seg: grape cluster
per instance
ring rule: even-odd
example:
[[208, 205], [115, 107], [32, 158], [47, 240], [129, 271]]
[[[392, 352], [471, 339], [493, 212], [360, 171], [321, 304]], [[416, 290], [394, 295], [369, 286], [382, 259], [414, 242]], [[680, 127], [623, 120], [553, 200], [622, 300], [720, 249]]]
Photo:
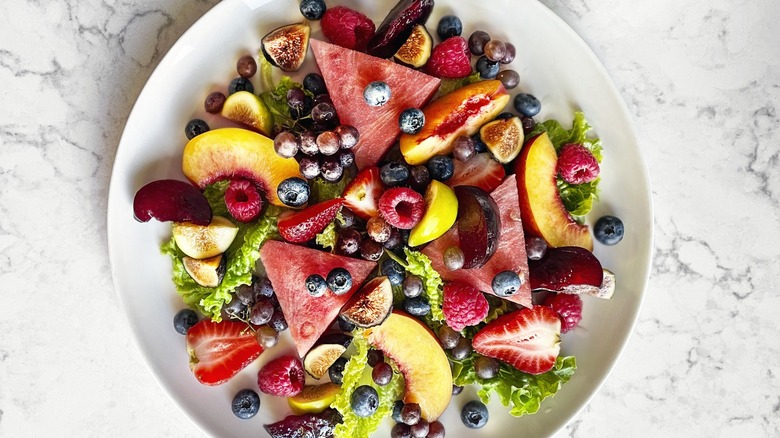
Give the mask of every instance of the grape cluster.
[[274, 137], [274, 146], [277, 154], [286, 158], [296, 158], [303, 176], [310, 180], [320, 176], [326, 181], [335, 182], [340, 180], [345, 170], [354, 164], [354, 154], [351, 150], [359, 141], [359, 132], [353, 126], [340, 124], [336, 110], [328, 94], [322, 76], [316, 73], [311, 73], [303, 80], [303, 88], [291, 88], [287, 93], [286, 98], [291, 117], [296, 121], [292, 126], [286, 127]]
[[509, 64], [515, 59], [516, 51], [514, 45], [498, 40], [492, 39], [488, 33], [483, 31], [476, 31], [468, 38], [468, 44], [470, 52], [475, 56], [479, 56], [476, 66], [477, 70], [483, 79], [499, 79], [507, 89], [513, 89], [519, 84], [519, 76], [517, 72], [509, 69], [500, 71], [500, 64]]
[[231, 295], [231, 301], [223, 306], [222, 313], [223, 318], [246, 322], [257, 328], [256, 332], [258, 339], [267, 345], [276, 342], [278, 335], [274, 336], [270, 329], [277, 333], [287, 330], [288, 326], [280, 307], [270, 280], [264, 277], [253, 276], [251, 284], [239, 286]]

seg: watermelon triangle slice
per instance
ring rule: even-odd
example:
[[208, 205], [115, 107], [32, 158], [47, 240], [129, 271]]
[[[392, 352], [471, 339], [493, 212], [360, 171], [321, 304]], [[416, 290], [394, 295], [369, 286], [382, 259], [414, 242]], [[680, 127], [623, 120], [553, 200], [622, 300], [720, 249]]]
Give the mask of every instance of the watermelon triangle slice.
[[[402, 111], [409, 108], [420, 108], [434, 95], [440, 83], [439, 79], [385, 59], [381, 59], [359, 52], [311, 38], [310, 43], [317, 63], [324, 79], [331, 99], [337, 111], [341, 123], [351, 125], [358, 129], [360, 136], [359, 141], [354, 148], [355, 160], [358, 169], [375, 165], [396, 140], [400, 133], [398, 118]], [[391, 90], [390, 100], [381, 107], [368, 106], [363, 97], [363, 92], [366, 86], [373, 81], [382, 81], [388, 84]]]
[[520, 289], [515, 295], [506, 299], [527, 307], [532, 307], [528, 264], [515, 175], [510, 175], [490, 195], [496, 203], [499, 209], [501, 217], [501, 228], [499, 242], [496, 251], [489, 261], [480, 268], [451, 271], [447, 269], [443, 262], [443, 253], [448, 247], [457, 245], [459, 241], [457, 227], [453, 227], [445, 234], [429, 244], [422, 252], [431, 259], [433, 268], [440, 273], [441, 277], [446, 281], [460, 281], [470, 285], [484, 292], [493, 294], [492, 289], [492, 279], [498, 273], [505, 270], [510, 270], [520, 273], [525, 280]]
[[[334, 320], [342, 307], [357, 290], [376, 266], [375, 262], [344, 257], [318, 250], [279, 241], [269, 241], [260, 249], [260, 259], [273, 286], [281, 308], [289, 327], [290, 332], [300, 356], [303, 357]], [[318, 274], [325, 278], [330, 271], [338, 267], [345, 268], [352, 275], [353, 285], [351, 290], [340, 296], [328, 291], [322, 297], [311, 297], [305, 286], [305, 280], [309, 275]]]

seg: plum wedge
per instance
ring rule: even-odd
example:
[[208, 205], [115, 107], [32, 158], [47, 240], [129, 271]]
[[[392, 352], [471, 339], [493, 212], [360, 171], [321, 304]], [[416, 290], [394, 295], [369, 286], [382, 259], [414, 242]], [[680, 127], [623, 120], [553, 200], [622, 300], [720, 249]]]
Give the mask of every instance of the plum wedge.
[[191, 222], [198, 225], [208, 225], [212, 218], [212, 210], [206, 198], [198, 188], [189, 183], [177, 180], [167, 179], [150, 182], [135, 193], [133, 203], [134, 218], [140, 222], [146, 222], [153, 218], [163, 222], [169, 221], [180, 222]]

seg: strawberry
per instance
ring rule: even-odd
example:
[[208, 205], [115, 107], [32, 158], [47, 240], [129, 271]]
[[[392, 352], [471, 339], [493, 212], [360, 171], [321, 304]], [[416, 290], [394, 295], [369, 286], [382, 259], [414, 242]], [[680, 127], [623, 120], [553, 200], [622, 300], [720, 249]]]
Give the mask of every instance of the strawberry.
[[461, 186], [476, 186], [489, 193], [498, 187], [502, 182], [506, 175], [504, 167], [498, 162], [490, 157], [490, 153], [479, 153], [465, 162], [454, 160], [454, 172], [452, 177], [446, 182], [450, 187]]
[[193, 326], [188, 330], [186, 338], [187, 348], [190, 358], [190, 367], [198, 381], [206, 385], [218, 385], [227, 381], [252, 362], [262, 353], [263, 349], [258, 343], [254, 334], [245, 323], [225, 320], [218, 323], [208, 319], [204, 319]]
[[472, 342], [473, 349], [483, 355], [501, 360], [524, 372], [532, 374], [539, 374], [549, 371], [554, 366], [556, 358], [560, 351], [560, 341], [561, 321], [554, 310], [546, 306], [535, 306], [506, 314], [488, 324], [475, 335]]
[[336, 198], [331, 200], [326, 201], [310, 206], [303, 210], [285, 215], [280, 218], [277, 225], [280, 235], [286, 240], [293, 243], [300, 243], [305, 242], [313, 238], [319, 233], [326, 228], [329, 223], [334, 220], [339, 210], [345, 201], [341, 198]]
[[467, 41], [463, 38], [459, 36], [454, 36], [445, 40], [433, 48], [431, 55], [425, 67], [426, 72], [431, 75], [442, 78], [458, 79], [468, 76], [472, 73], [471, 58]]
[[361, 51], [365, 51], [367, 45], [375, 33], [375, 26], [373, 22], [363, 14], [347, 7], [341, 6], [337, 6], [327, 9], [320, 22], [323, 33], [328, 40], [337, 45], [350, 49]]
[[344, 203], [350, 210], [362, 218], [366, 220], [379, 215], [378, 205], [378, 201], [385, 189], [385, 187], [381, 180], [379, 168], [374, 166], [364, 169], [356, 175], [354, 179], [345, 189], [343, 193]]

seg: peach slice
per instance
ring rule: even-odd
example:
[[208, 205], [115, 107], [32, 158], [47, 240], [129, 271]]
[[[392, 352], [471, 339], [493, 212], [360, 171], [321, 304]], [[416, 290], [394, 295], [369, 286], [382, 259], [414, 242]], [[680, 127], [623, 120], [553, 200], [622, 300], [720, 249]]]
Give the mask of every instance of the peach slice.
[[426, 122], [422, 130], [416, 135], [403, 134], [400, 138], [400, 146], [402, 154], [408, 163], [412, 165], [422, 164], [435, 155], [451, 153], [454, 141], [460, 135], [474, 135], [484, 123], [494, 118], [505, 108], [510, 96], [499, 80], [485, 80], [462, 87], [432, 102], [423, 108]]
[[543, 237], [550, 247], [577, 246], [593, 251], [592, 237], [587, 226], [577, 223], [571, 216], [562, 203], [556, 183], [557, 154], [546, 132], [527, 140], [515, 165], [522, 222], [526, 233]]
[[209, 131], [198, 136], [189, 141], [184, 149], [182, 160], [182, 171], [189, 180], [200, 188], [217, 181], [225, 179], [245, 178], [256, 182], [272, 205], [283, 206], [277, 195], [277, 187], [283, 180], [293, 177], [302, 178], [297, 161], [293, 158], [283, 158], [276, 154], [272, 140], [260, 134], [240, 128], [223, 128]]
[[369, 343], [395, 361], [405, 380], [404, 403], [419, 403], [423, 418], [430, 422], [436, 420], [448, 406], [452, 393], [452, 375], [448, 359], [434, 334], [419, 321], [404, 313], [395, 311], [380, 325], [366, 330]]

